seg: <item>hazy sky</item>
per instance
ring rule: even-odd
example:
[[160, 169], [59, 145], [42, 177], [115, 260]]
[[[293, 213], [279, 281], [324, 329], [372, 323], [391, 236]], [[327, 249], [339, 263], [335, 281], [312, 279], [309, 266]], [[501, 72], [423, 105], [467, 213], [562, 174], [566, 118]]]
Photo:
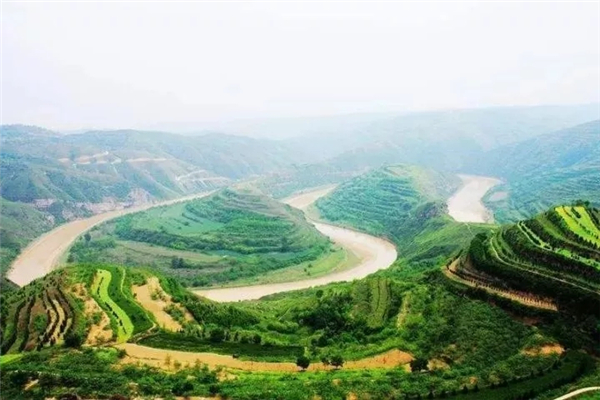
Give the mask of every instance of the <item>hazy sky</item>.
[[378, 111], [398, 111], [500, 105], [597, 102], [600, 90], [600, 7], [598, 2], [477, 4], [469, 3], [281, 3], [54, 3], [2, 4], [2, 99], [3, 123], [30, 123], [56, 129], [139, 127], [164, 122], [211, 121], [238, 118], [295, 116]]

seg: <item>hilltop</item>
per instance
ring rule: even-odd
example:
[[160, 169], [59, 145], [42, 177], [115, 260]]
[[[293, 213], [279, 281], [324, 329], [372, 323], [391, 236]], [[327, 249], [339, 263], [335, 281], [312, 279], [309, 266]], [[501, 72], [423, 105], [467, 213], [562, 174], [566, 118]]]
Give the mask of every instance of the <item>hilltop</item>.
[[252, 188], [222, 189], [211, 196], [183, 203], [154, 208], [144, 212], [128, 215], [106, 223], [92, 230], [89, 241], [82, 239], [71, 248], [70, 262], [115, 262], [131, 266], [142, 266], [156, 269], [169, 276], [174, 276], [189, 285], [204, 286], [250, 278], [294, 265], [305, 264], [329, 257], [337, 257], [342, 250], [332, 249], [328, 239], [308, 223], [301, 212], [267, 197]]

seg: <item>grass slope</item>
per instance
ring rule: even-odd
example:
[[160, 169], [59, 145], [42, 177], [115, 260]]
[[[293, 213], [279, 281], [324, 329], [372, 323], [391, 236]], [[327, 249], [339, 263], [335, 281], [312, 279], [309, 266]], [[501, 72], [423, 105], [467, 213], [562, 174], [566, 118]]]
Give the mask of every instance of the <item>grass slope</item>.
[[129, 317], [125, 312], [109, 295], [109, 287], [112, 279], [112, 275], [110, 271], [99, 269], [96, 273], [91, 288], [92, 292], [97, 298], [99, 304], [108, 311], [111, 318], [116, 320], [117, 334], [117, 342], [124, 342], [128, 340], [133, 333], [134, 326]]
[[[238, 399], [309, 399], [317, 395], [325, 399], [345, 397], [351, 393], [383, 399], [410, 396], [446, 397], [454, 393], [456, 398], [509, 399], [512, 394], [532, 390], [541, 393], [559, 384], [571, 382], [587, 372], [588, 356], [573, 351], [560, 358], [557, 354], [534, 355], [524, 352], [571, 336], [571, 348], [576, 349], [580, 331], [557, 331], [556, 324], [563, 326], [566, 322], [559, 319], [545, 320], [544, 315], [513, 307], [510, 315], [497, 306], [472, 298], [436, 271], [408, 276], [397, 269], [362, 280], [270, 296], [264, 300], [229, 304], [214, 303], [191, 294], [174, 279], [159, 276], [160, 285], [171, 297], [171, 301], [184, 308], [193, 316], [193, 320], [182, 321], [181, 332], [166, 332], [157, 327], [143, 335], [134, 335], [132, 339], [143, 345], [188, 351], [202, 351], [233, 355], [245, 360], [294, 362], [299, 355], [305, 354], [313, 364], [340, 354], [346, 360], [356, 360], [398, 348], [443, 367], [427, 374], [408, 372], [401, 368], [378, 370], [377, 365], [358, 371], [307, 372], [301, 374], [228, 371], [235, 379], [218, 382], [212, 372], [199, 366], [178, 365], [167, 374], [157, 369], [132, 365], [117, 367], [118, 353], [107, 347], [74, 350], [58, 345], [23, 354], [13, 351], [10, 360], [4, 357], [0, 375], [3, 391], [17, 398], [30, 396], [49, 397], [71, 389], [84, 396], [107, 397], [116, 393], [133, 395], [132, 388], [140, 395], [202, 395], [219, 393]], [[84, 284], [91, 294], [103, 285], [100, 296], [129, 316], [137, 332], [143, 332], [148, 320], [128, 289], [133, 285], [141, 285], [152, 273], [102, 265], [81, 265], [67, 268], [35, 282], [11, 295], [11, 300], [2, 304], [18, 305], [22, 301], [53, 292], [51, 283], [65, 288], [66, 296], [72, 296], [72, 284]], [[34, 378], [41, 380], [27, 392], [22, 387]], [[525, 317], [536, 320], [536, 328], [519, 321]]]

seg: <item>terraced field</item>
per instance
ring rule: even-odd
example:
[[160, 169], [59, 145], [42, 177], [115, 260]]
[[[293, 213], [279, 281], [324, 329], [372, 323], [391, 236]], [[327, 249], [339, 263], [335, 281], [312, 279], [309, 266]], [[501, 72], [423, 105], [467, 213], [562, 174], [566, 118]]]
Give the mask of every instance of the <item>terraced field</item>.
[[85, 322], [78, 314], [75, 305], [75, 300], [70, 293], [63, 291], [63, 279], [57, 275], [52, 275], [42, 284], [38, 283], [6, 299], [2, 305], [2, 341], [1, 350], [2, 354], [11, 354], [43, 348], [58, 344], [62, 344], [68, 334], [78, 331]]
[[501, 228], [490, 235], [479, 234], [472, 242], [467, 254], [460, 259], [452, 272], [468, 281], [503, 292], [512, 291], [514, 295], [539, 303], [550, 304], [555, 301], [559, 308], [566, 308], [579, 313], [600, 314], [600, 210], [584, 205], [580, 205], [556, 207], [534, 218]]
[[100, 269], [96, 273], [92, 287], [92, 292], [97, 298], [99, 304], [108, 311], [110, 318], [116, 321], [117, 333], [117, 342], [121, 343], [127, 341], [133, 333], [134, 327], [129, 317], [125, 312], [110, 296], [108, 292], [109, 287], [112, 280], [112, 275], [110, 271]]
[[354, 227], [376, 235], [393, 235], [398, 228], [407, 219], [417, 206], [427, 201], [440, 200], [446, 197], [458, 187], [458, 177], [448, 176], [432, 171], [410, 166], [396, 166], [381, 169], [359, 176], [340, 185], [329, 195], [317, 201], [316, 205], [322, 217], [339, 225], [344, 225]]

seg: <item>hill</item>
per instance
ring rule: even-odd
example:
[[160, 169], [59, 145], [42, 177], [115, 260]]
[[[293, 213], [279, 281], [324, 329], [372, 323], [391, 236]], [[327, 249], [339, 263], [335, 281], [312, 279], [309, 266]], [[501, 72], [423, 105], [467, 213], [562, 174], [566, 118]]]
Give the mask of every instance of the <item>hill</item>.
[[460, 180], [457, 176], [415, 166], [400, 165], [391, 167], [386, 167], [366, 173], [340, 184], [331, 194], [317, 201], [315, 208], [321, 218], [329, 221], [390, 239], [397, 245], [400, 257], [411, 262], [429, 262], [441, 256], [446, 256], [462, 247], [475, 233], [488, 228], [482, 225], [457, 223], [448, 215], [445, 201], [459, 186]]
[[3, 197], [12, 201], [35, 203], [55, 201], [71, 204], [142, 201], [144, 197], [152, 199], [162, 199], [222, 186], [230, 180], [267, 172], [290, 164], [297, 159], [291, 149], [278, 142], [215, 134], [193, 137], [157, 132], [125, 131], [96, 131], [64, 136], [38, 128], [18, 126], [2, 126], [2, 189]]
[[459, 261], [454, 273], [462, 278], [496, 290], [508, 292], [513, 291], [519, 296], [525, 299], [529, 298], [539, 302], [556, 304], [557, 308], [584, 319], [588, 318], [586, 328], [597, 333], [600, 316], [600, 211], [584, 203], [570, 206], [562, 206], [554, 208], [534, 218], [503, 227], [489, 235], [481, 234], [474, 238], [467, 252]]
[[[41, 398], [71, 393], [86, 397], [108, 397], [117, 393], [125, 396], [216, 395], [239, 399], [312, 399], [316, 393], [324, 399], [342, 398], [352, 393], [380, 398], [393, 398], [406, 395], [478, 399], [507, 399], [515, 393], [540, 393], [561, 383], [568, 383], [589, 371], [589, 358], [575, 351], [560, 355], [562, 351], [546, 322], [533, 327], [513, 319], [499, 308], [454, 292], [437, 271], [421, 278], [373, 277], [359, 281], [274, 296], [264, 300], [231, 305], [214, 303], [190, 294], [174, 280], [137, 270], [108, 265], [81, 265], [59, 270], [3, 298], [1, 313], [2, 338], [1, 381], [4, 395], [13, 398]], [[312, 366], [300, 375], [294, 361], [303, 353]], [[431, 373], [409, 372], [408, 363], [415, 357], [421, 360], [419, 367]], [[556, 349], [548, 353], [541, 353], [546, 348]]]
[[274, 200], [252, 189], [224, 189], [208, 197], [188, 202], [161, 207], [119, 218], [92, 230], [89, 241], [82, 239], [71, 248], [70, 260], [80, 262], [117, 262], [132, 266], [150, 266], [169, 276], [176, 276], [189, 285], [202, 286], [258, 276], [264, 273], [291, 266], [315, 261], [330, 254], [333, 250], [328, 239], [307, 222], [301, 212]]
[[512, 221], [531, 216], [543, 211], [556, 204], [567, 203], [580, 199], [589, 199], [596, 202], [600, 199], [600, 181], [598, 177], [600, 173], [600, 119], [556, 132], [543, 135], [527, 141], [499, 148], [483, 154], [480, 158], [475, 159], [469, 171], [484, 174], [490, 174], [504, 179], [506, 183], [492, 190], [486, 197], [486, 204], [494, 210], [496, 218], [501, 222]]

